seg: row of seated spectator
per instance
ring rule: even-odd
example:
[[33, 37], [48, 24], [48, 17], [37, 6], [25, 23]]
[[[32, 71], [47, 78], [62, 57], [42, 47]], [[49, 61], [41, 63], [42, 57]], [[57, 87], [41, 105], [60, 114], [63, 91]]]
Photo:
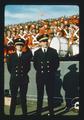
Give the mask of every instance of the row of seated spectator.
[[[24, 38], [26, 42], [25, 41], [25, 46], [23, 50], [26, 51], [26, 49], [28, 46], [31, 50], [32, 49], [39, 47], [39, 42], [37, 40], [37, 36], [40, 34], [48, 34], [49, 36], [49, 46], [51, 42], [53, 37], [57, 36], [58, 37], [59, 37], [61, 32], [63, 32], [63, 37], [67, 39], [68, 43], [68, 47], [74, 43], [79, 44], [79, 15], [72, 15], [74, 16], [67, 17], [63, 17], [52, 19], [41, 20], [35, 21], [32, 22], [32, 21], [24, 23], [17, 24], [5, 26], [4, 29], [4, 57], [8, 54], [12, 54], [15, 50], [13, 42], [15, 39], [19, 37], [20, 38]], [[6, 61], [6, 60], [7, 59], [3, 60]]]

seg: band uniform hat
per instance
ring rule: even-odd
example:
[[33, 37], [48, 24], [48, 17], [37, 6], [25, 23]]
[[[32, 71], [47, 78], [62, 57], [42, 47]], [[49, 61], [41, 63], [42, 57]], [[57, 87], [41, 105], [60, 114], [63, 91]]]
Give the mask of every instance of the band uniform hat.
[[22, 47], [25, 43], [25, 40], [21, 38], [18, 38], [14, 40], [14, 44], [17, 45], [22, 45]]
[[44, 41], [48, 42], [48, 38], [49, 38], [48, 34], [41, 34], [43, 35], [39, 35], [37, 38], [37, 41], [42, 42], [46, 42]]

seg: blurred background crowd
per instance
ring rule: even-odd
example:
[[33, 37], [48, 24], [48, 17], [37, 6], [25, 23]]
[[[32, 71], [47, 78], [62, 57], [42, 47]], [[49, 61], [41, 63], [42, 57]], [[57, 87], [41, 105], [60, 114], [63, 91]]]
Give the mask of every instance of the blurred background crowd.
[[[50, 46], [57, 49], [57, 51], [60, 57], [65, 57], [66, 55], [71, 56], [78, 54], [79, 54], [79, 15], [74, 15], [67, 17], [63, 16], [57, 19], [44, 19], [46, 20], [41, 19], [37, 21], [33, 21], [17, 24], [8, 25], [4, 27], [4, 62], [6, 62], [6, 56], [15, 52], [14, 41], [17, 38], [23, 38], [25, 41], [25, 45], [23, 49], [24, 53], [26, 51], [28, 47], [32, 50], [33, 55], [34, 55], [34, 51], [38, 49], [39, 47], [39, 42], [37, 40], [37, 36], [41, 34], [48, 34], [49, 36], [49, 41], [48, 39], [49, 46]], [[59, 41], [59, 45], [58, 43]], [[63, 39], [60, 39], [61, 38]], [[60, 52], [61, 51], [63, 52]]]

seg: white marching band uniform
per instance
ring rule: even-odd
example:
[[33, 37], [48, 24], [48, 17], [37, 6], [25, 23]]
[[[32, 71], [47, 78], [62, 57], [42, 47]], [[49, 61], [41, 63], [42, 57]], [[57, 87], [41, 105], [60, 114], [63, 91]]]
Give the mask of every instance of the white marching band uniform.
[[68, 43], [67, 39], [63, 37], [60, 37], [56, 36], [58, 37], [53, 37], [51, 41], [50, 46], [51, 47], [57, 50], [57, 52], [60, 56], [65, 57], [66, 53], [67, 55], [68, 49]]

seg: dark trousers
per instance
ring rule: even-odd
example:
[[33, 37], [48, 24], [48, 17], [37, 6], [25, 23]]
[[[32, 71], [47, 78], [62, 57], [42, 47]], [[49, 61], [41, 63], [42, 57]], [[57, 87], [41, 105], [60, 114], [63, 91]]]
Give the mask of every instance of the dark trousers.
[[20, 92], [19, 90], [20, 94], [20, 96], [22, 111], [25, 116], [27, 113], [27, 104], [26, 97], [28, 86], [28, 84], [23, 84], [17, 85], [19, 84], [13, 84], [15, 85], [12, 84], [10, 88], [11, 92], [11, 100], [10, 111], [10, 115], [13, 116], [15, 112], [16, 104], [17, 100], [18, 88], [20, 88]]
[[54, 94], [53, 90], [53, 86], [52, 82], [46, 81], [48, 82], [40, 81], [38, 82], [37, 83], [37, 114], [41, 114], [43, 102], [44, 91], [44, 87], [45, 85], [47, 95], [48, 97], [48, 107], [50, 114], [53, 114], [53, 92]]
[[69, 90], [65, 91], [65, 95], [66, 105], [68, 107], [72, 107], [72, 102], [71, 104], [72, 99], [79, 96], [78, 93], [78, 91], [73, 88], [73, 91], [70, 90], [68, 91]]

